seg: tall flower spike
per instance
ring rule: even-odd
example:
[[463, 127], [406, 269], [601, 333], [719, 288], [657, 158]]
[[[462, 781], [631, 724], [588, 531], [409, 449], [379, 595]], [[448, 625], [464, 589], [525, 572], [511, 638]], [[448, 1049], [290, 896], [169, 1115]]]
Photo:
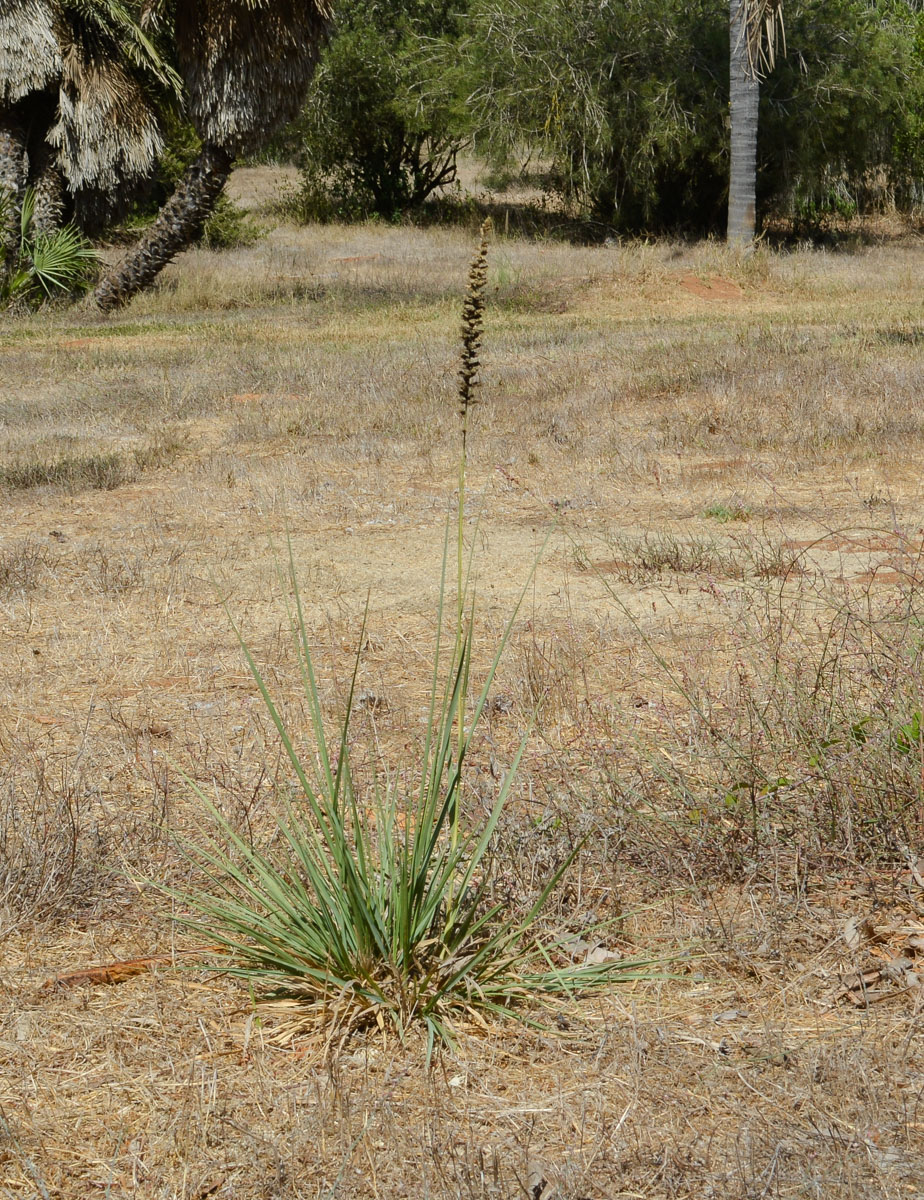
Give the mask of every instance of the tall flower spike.
[[475, 390], [479, 384], [478, 373], [481, 364], [478, 356], [481, 346], [484, 328], [485, 293], [487, 278], [487, 253], [492, 224], [488, 217], [481, 226], [479, 247], [470, 265], [462, 313], [462, 349], [458, 382], [459, 404], [459, 414], [462, 425], [463, 454], [466, 445], [468, 413], [470, 408], [476, 401]]

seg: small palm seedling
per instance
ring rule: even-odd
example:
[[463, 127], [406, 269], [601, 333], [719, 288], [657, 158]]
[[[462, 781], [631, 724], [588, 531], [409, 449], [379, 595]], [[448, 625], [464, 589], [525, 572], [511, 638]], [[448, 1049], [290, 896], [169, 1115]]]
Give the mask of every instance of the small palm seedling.
[[[0, 244], [0, 304], [23, 303], [32, 306], [60, 296], [73, 296], [88, 289], [100, 260], [89, 242], [70, 224], [48, 233], [36, 232], [32, 229], [36, 195], [32, 189], [26, 189], [20, 211], [18, 240], [13, 244]], [[0, 228], [7, 224], [12, 203], [8, 194], [0, 193]]]
[[[214, 836], [184, 846], [204, 882], [191, 891], [171, 893], [191, 915], [181, 919], [223, 950], [216, 968], [248, 980], [262, 996], [284, 999], [298, 1026], [312, 1028], [331, 1044], [364, 1027], [396, 1030], [402, 1038], [414, 1025], [425, 1029], [429, 1056], [436, 1045], [451, 1044], [457, 1022], [509, 1016], [535, 1024], [537, 1004], [652, 974], [650, 961], [576, 959], [567, 939], [540, 938], [539, 923], [546, 901], [575, 854], [548, 879], [533, 901], [516, 915], [492, 899], [492, 853], [495, 831], [509, 798], [526, 739], [520, 744], [486, 819], [471, 821], [464, 815], [465, 777], [470, 751], [511, 626], [505, 632], [478, 694], [470, 691], [473, 609], [460, 595], [451, 638], [442, 634], [450, 552], [446, 537], [428, 718], [420, 749], [409, 770], [377, 773], [363, 786], [350, 760], [356, 669], [343, 718], [331, 736], [323, 716], [291, 547], [284, 580], [288, 614], [310, 719], [310, 753], [303, 754], [243, 637], [242, 650], [298, 783], [279, 798], [272, 839], [262, 848], [241, 837], [199, 792], [215, 823]], [[464, 436], [474, 386], [483, 309], [486, 228], [470, 276], [464, 329], [467, 337], [460, 387], [463, 450], [459, 511], [458, 574], [463, 575]]]

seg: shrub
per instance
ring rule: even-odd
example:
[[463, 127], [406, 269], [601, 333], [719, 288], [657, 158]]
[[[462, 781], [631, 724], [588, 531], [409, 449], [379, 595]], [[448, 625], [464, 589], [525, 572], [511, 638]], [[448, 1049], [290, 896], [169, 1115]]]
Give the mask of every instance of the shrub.
[[583, 212], [627, 230], [668, 226], [707, 227], [721, 220], [726, 169], [723, 137], [727, 96], [727, 12], [710, 0], [689, 6], [672, 0], [617, 5], [586, 0], [564, 5], [560, 0], [474, 0], [467, 53], [477, 85], [473, 98], [475, 126], [497, 164], [533, 155], [547, 165], [546, 185]]
[[452, 7], [438, 0], [403, 0], [387, 6], [379, 0], [350, 0], [338, 7], [334, 32], [321, 57], [303, 114], [296, 126], [302, 145], [303, 169], [298, 208], [303, 219], [352, 219], [376, 214], [387, 217], [421, 204], [431, 193], [456, 181], [456, 157], [467, 138], [466, 81], [454, 52], [464, 6], [461, 1]]
[[0, 941], [16, 931], [40, 921], [59, 918], [88, 904], [108, 877], [105, 840], [85, 801], [85, 789], [78, 773], [64, 771], [59, 779], [50, 779], [39, 754], [31, 753], [32, 779], [18, 769], [22, 766], [9, 755], [0, 774]]
[[786, 12], [788, 55], [780, 59], [762, 91], [758, 194], [765, 207], [792, 218], [811, 233], [828, 220], [895, 204], [905, 208], [920, 202], [924, 163], [919, 136], [924, 113], [924, 18], [901, 0], [869, 5], [861, 0], [811, 0]]
[[222, 194], [205, 224], [200, 240], [200, 244], [210, 249], [235, 249], [253, 245], [266, 234], [266, 228], [258, 222], [244, 209], [225, 194]]
[[[656, 670], [662, 701], [659, 713], [638, 737], [628, 731], [615, 754], [610, 750], [601, 765], [624, 817], [675, 870], [677, 857], [736, 871], [777, 868], [782, 857], [796, 855], [803, 865], [902, 862], [924, 835], [922, 696], [924, 591], [915, 560], [904, 561], [901, 586], [883, 593], [824, 584], [808, 573], [746, 581], [729, 605], [733, 620], [725, 636], [732, 655], [668, 661], [653, 640], [642, 638]], [[632, 620], [616, 588], [602, 574], [599, 580], [620, 612]]]

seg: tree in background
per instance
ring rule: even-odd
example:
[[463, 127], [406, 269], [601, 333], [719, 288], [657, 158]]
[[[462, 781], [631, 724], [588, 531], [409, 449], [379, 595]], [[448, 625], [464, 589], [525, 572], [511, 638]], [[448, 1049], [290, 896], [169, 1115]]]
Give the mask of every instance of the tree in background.
[[479, 145], [496, 162], [537, 160], [546, 167], [548, 185], [581, 213], [624, 231], [712, 227], [719, 217], [728, 167], [720, 136], [727, 106], [727, 25], [715, 0], [625, 0], [473, 0], [466, 54], [477, 83], [471, 99]]
[[917, 11], [912, 14], [913, 27], [909, 52], [910, 63], [908, 72], [910, 85], [908, 91], [910, 98], [904, 120], [896, 124], [894, 131], [894, 156], [904, 166], [900, 176], [893, 181], [897, 200], [906, 207], [924, 208], [924, 7], [918, 6]]
[[279, 126], [292, 119], [302, 104], [329, 14], [326, 0], [151, 0], [147, 10], [150, 18], [166, 22], [173, 36], [180, 73], [184, 80], [188, 114], [201, 141], [201, 149], [151, 227], [124, 260], [104, 277], [93, 295], [102, 311], [112, 310], [149, 285], [176, 254], [196, 239], [222, 192], [235, 157], [258, 150]]
[[[549, 187], [563, 197], [572, 210], [630, 234], [671, 231], [716, 232], [725, 230], [729, 199], [729, 93], [730, 73], [729, 0], [473, 0], [462, 52], [473, 76], [473, 122], [478, 149], [502, 163], [540, 162]], [[757, 197], [766, 211], [792, 217], [821, 215], [832, 201], [849, 194], [866, 204], [919, 197], [923, 153], [919, 138], [924, 104], [920, 12], [910, 0], [788, 0], [787, 17], [791, 50], [759, 89], [761, 137], [757, 158]], [[767, 73], [758, 51], [754, 69]]]
[[455, 50], [465, 18], [466, 0], [342, 0], [337, 7], [330, 41], [321, 55], [304, 110], [297, 124], [303, 162], [303, 182], [300, 205], [305, 218], [364, 217], [373, 213], [388, 217], [418, 205], [435, 191], [455, 181], [457, 155], [467, 139], [467, 76]]
[[924, 202], [924, 15], [919, 4], [905, 0], [809, 0], [800, 4], [787, 0], [786, 15], [789, 49], [762, 86], [757, 189], [758, 207], [790, 217], [798, 228], [809, 234], [825, 224], [829, 216], [896, 207], [909, 211]]
[[116, 0], [5, 0], [0, 12], [0, 191], [6, 195], [3, 240], [7, 270], [11, 270], [22, 244], [22, 204], [29, 190], [31, 225], [36, 235], [50, 235], [70, 217], [102, 204], [151, 171], [162, 144], [155, 109], [159, 96], [179, 90], [179, 80], [139, 23], [139, 4], [123, 4]]

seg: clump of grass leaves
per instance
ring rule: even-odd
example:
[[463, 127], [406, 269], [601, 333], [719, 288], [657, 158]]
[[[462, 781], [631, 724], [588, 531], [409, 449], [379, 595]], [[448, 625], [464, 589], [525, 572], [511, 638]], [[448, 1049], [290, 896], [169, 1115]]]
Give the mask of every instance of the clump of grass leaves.
[[[539, 1005], [652, 973], [650, 961], [576, 961], [566, 938], [542, 940], [537, 927], [548, 897], [575, 857], [577, 849], [545, 883], [532, 904], [518, 915], [491, 899], [492, 845], [526, 742], [521, 742], [486, 820], [471, 825], [463, 816], [465, 766], [511, 626], [507, 627], [479, 693], [471, 688], [473, 604], [455, 606], [449, 636], [443, 632], [450, 538], [445, 543], [427, 731], [411, 770], [375, 774], [369, 795], [356, 783], [350, 753], [356, 668], [345, 714], [331, 737], [324, 720], [290, 543], [284, 592], [310, 719], [310, 753], [303, 755], [242, 636], [243, 652], [298, 782], [290, 795], [279, 797], [274, 836], [264, 850], [242, 837], [200, 792], [216, 826], [216, 835], [184, 847], [208, 883], [174, 897], [198, 916], [182, 919], [222, 950], [216, 969], [247, 979], [262, 997], [288, 1000], [287, 1013], [334, 1045], [359, 1028], [393, 1029], [402, 1037], [415, 1025], [425, 1028], [428, 1058], [438, 1044], [452, 1044], [456, 1022], [508, 1017], [540, 1025]], [[465, 433], [484, 313], [486, 227], [470, 274], [464, 318], [466, 354], [460, 379], [460, 413]], [[458, 513], [460, 579], [463, 517], [461, 497]]]

